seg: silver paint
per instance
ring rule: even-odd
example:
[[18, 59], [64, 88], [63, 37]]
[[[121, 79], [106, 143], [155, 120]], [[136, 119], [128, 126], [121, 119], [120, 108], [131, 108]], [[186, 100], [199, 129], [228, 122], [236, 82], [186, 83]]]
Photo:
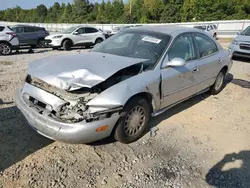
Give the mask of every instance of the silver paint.
[[90, 88], [104, 81], [111, 76], [120, 70], [133, 65], [146, 61], [145, 59], [138, 59], [107, 54], [94, 52], [87, 52], [89, 53], [66, 55], [50, 57], [38, 60], [33, 62], [29, 65], [28, 72], [30, 75], [40, 79], [56, 87], [61, 89], [70, 91], [78, 89], [84, 87], [88, 87]]
[[[159, 26], [144, 26], [139, 28], [149, 31], [154, 31], [168, 34], [172, 36], [169, 47], [165, 50], [164, 54], [159, 60], [156, 66], [151, 70], [146, 71], [122, 81], [110, 87], [98, 94], [87, 103], [90, 113], [98, 113], [120, 109], [122, 109], [131, 98], [136, 95], [149, 95], [153, 101], [147, 101], [152, 104], [152, 116], [157, 115], [179, 103], [191, 97], [208, 90], [215, 82], [216, 77], [223, 67], [227, 67], [229, 72], [232, 66], [231, 54], [225, 50], [215, 41], [218, 47], [219, 51], [209, 56], [187, 62], [186, 66], [172, 67], [162, 67], [163, 62], [168, 63], [168, 51], [175, 38], [180, 34], [193, 32], [202, 33], [195, 29], [179, 27]], [[122, 69], [144, 61], [143, 59], [137, 59], [92, 52], [88, 53], [51, 57], [37, 61], [31, 64], [28, 71], [29, 74], [63, 90], [74, 90], [83, 87], [92, 87], [104, 81], [115, 73]], [[114, 112], [111, 117], [90, 122], [83, 121], [76, 123], [64, 123], [43, 114], [38, 113], [23, 100], [21, 91], [19, 89], [16, 94], [16, 103], [18, 107], [23, 113], [30, 124], [33, 127], [41, 134], [53, 139], [73, 143], [85, 143], [90, 142], [104, 138], [110, 135], [117, 121], [120, 117], [118, 111]], [[48, 97], [42, 98], [40, 91], [34, 88], [26, 92], [31, 96], [50, 104], [56, 105], [56, 101], [51, 101], [52, 98]], [[99, 127], [104, 125], [108, 125], [109, 129], [97, 133], [95, 130]], [[26, 91], [25, 86], [23, 90]]]

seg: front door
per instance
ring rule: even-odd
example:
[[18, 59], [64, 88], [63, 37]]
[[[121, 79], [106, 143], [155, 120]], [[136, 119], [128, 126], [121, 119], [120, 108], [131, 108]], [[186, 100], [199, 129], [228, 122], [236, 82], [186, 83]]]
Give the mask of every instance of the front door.
[[195, 86], [197, 82], [194, 75], [196, 74], [199, 63], [197, 59], [197, 52], [195, 46], [194, 40], [191, 34], [182, 34], [175, 40], [170, 48], [166, 57], [170, 62], [174, 58], [182, 58], [187, 62], [186, 66], [180, 67], [168, 67], [161, 70], [162, 82], [162, 90], [163, 102], [161, 108], [167, 107], [193, 95], [197, 92]]
[[78, 29], [74, 32], [77, 32], [77, 34], [73, 34], [72, 39], [75, 45], [79, 45], [83, 44], [87, 42], [87, 40], [85, 32], [85, 27], [83, 27]]

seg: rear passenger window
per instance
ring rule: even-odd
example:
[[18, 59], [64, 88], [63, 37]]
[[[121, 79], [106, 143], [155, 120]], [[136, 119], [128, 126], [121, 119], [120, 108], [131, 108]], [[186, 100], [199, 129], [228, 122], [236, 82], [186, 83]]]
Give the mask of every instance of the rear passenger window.
[[24, 27], [24, 32], [35, 32], [36, 28], [32, 27]]
[[1, 26], [0, 27], [0, 32], [4, 30], [6, 28]]
[[174, 43], [169, 51], [168, 56], [170, 62], [173, 58], [181, 58], [185, 60], [186, 61], [188, 61], [196, 59], [196, 55], [194, 46], [195, 46], [191, 35], [190, 34], [187, 34], [180, 36]]
[[94, 33], [98, 32], [98, 30], [94, 28], [90, 28], [86, 27], [85, 29], [85, 33]]
[[195, 39], [197, 43], [200, 56], [201, 57], [205, 57], [215, 53], [218, 51], [218, 48], [214, 41], [207, 36], [202, 34], [195, 34]]
[[23, 33], [24, 32], [24, 28], [22, 27], [15, 27], [11, 29], [16, 33]]

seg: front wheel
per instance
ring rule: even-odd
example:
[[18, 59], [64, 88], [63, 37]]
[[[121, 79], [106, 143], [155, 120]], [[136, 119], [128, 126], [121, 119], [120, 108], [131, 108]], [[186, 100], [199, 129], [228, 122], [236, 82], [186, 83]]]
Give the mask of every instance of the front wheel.
[[121, 111], [121, 116], [116, 125], [116, 128], [114, 134], [115, 139], [122, 143], [128, 144], [133, 142], [137, 140], [142, 137], [148, 125], [148, 123], [150, 116], [150, 108], [148, 102], [144, 99], [140, 97], [135, 97], [126, 104], [122, 112]]
[[226, 71], [222, 70], [217, 76], [216, 80], [214, 84], [211, 88], [211, 94], [216, 95], [222, 91], [225, 79], [226, 73]]
[[99, 43], [103, 42], [103, 39], [99, 38], [97, 40], [96, 38], [95, 44], [99, 44]]
[[12, 51], [12, 48], [10, 44], [6, 43], [0, 43], [0, 54], [5, 55], [10, 55]]
[[73, 43], [69, 40], [65, 40], [63, 43], [63, 48], [66, 52], [67, 51], [71, 50], [72, 44]]

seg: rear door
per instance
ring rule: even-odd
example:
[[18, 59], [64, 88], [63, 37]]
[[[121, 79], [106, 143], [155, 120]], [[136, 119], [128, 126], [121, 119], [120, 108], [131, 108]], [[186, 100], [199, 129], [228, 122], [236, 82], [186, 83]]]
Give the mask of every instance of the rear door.
[[223, 60], [222, 56], [217, 45], [214, 40], [204, 34], [200, 33], [195, 33], [193, 34], [197, 47], [197, 49], [199, 53], [199, 64], [197, 73], [195, 75], [195, 79], [199, 80], [197, 87], [197, 92], [198, 92], [207, 88], [213, 84], [217, 75], [222, 68]]
[[197, 53], [194, 40], [193, 39], [192, 34], [182, 34], [174, 41], [169, 50], [167, 57], [169, 62], [174, 58], [182, 58], [187, 62], [186, 66], [180, 67], [168, 67], [161, 70], [162, 82], [162, 88], [163, 102], [161, 107], [164, 108], [191, 96], [196, 93], [196, 87], [197, 81], [195, 78], [196, 70], [199, 63], [197, 59]]
[[85, 30], [86, 39], [88, 43], [95, 43], [96, 38], [97, 39], [99, 32], [96, 28], [88, 27], [86, 27]]
[[16, 27], [13, 27], [12, 30], [16, 33], [19, 40], [19, 44], [22, 45], [28, 44], [27, 43], [27, 41], [25, 37], [24, 31], [24, 27], [20, 26]]

